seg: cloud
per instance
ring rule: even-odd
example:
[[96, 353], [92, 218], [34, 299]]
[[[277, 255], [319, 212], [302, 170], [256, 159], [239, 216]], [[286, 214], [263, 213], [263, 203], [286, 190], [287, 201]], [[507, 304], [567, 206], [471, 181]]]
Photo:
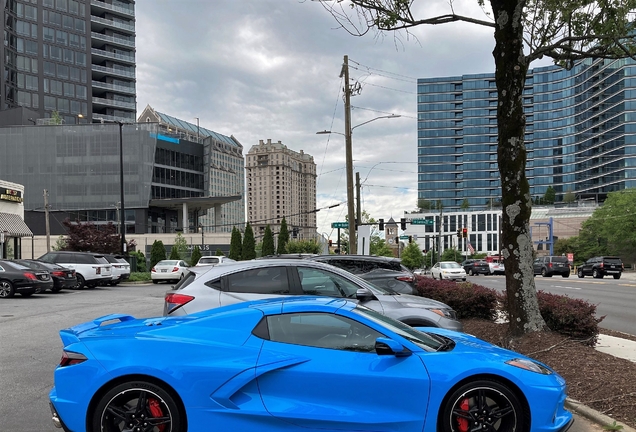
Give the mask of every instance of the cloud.
[[[494, 43], [491, 29], [463, 24], [419, 27], [412, 30], [412, 36], [375, 35], [352, 37], [317, 2], [290, 0], [136, 0], [137, 56], [137, 95], [139, 112], [148, 104], [160, 111], [191, 122], [198, 117], [202, 126], [227, 135], [233, 135], [243, 144], [246, 152], [261, 139], [279, 140], [295, 151], [303, 150], [314, 157], [318, 171], [317, 208], [347, 201], [343, 135], [316, 135], [321, 129], [344, 133], [343, 81], [340, 76], [344, 55], [349, 55], [351, 80], [361, 84], [361, 93], [352, 98], [352, 126], [359, 125], [379, 116], [399, 114], [400, 118], [376, 120], [353, 129], [354, 171], [360, 173], [362, 186], [361, 205], [373, 218], [399, 218], [404, 210], [414, 210], [417, 199], [417, 78], [493, 72], [492, 50]], [[346, 205], [318, 212], [318, 231], [331, 233], [330, 222], [345, 220]], [[454, 3], [455, 10], [470, 14], [481, 14], [474, 0], [461, 0]], [[447, 12], [447, 2], [415, 3]]]

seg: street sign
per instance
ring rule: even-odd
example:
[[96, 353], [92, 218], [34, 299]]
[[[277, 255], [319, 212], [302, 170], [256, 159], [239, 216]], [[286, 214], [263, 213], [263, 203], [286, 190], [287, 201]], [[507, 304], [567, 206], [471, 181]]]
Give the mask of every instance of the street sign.
[[409, 238], [409, 236], [407, 235], [402, 235], [398, 238], [400, 238], [400, 240], [408, 240]]
[[347, 229], [348, 227], [348, 222], [332, 222], [331, 224], [331, 228], [342, 228]]
[[430, 219], [412, 219], [411, 222], [412, 225], [434, 225], [434, 220]]

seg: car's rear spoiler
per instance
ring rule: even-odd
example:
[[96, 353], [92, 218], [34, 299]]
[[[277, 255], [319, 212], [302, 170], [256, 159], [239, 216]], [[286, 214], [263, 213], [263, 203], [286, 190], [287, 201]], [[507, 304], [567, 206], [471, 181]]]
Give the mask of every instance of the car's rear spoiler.
[[113, 321], [123, 322], [137, 319], [131, 315], [119, 314], [111, 314], [109, 315], [103, 316], [92, 321], [80, 324], [60, 331], [60, 336], [63, 342], [64, 346], [68, 346], [70, 344], [79, 342], [79, 335], [84, 332], [100, 327], [105, 323], [110, 323]]

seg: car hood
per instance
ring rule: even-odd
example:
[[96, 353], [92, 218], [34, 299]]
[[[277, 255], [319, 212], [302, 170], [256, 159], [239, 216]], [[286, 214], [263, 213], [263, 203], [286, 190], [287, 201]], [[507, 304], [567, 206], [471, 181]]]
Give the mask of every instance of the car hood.
[[408, 307], [413, 307], [413, 305], [417, 305], [423, 308], [429, 309], [434, 308], [450, 309], [449, 306], [441, 302], [428, 298], [405, 294], [387, 295], [376, 294], [376, 297], [383, 303], [387, 302], [392, 303], [396, 303], [403, 306]]

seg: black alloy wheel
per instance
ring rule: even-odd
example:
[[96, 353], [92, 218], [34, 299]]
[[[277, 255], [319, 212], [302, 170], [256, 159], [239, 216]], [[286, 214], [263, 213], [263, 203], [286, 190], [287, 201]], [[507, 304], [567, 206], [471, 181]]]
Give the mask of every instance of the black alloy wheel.
[[584, 274], [582, 269], [580, 267], [577, 271], [577, 276], [580, 278], [584, 278]]
[[6, 280], [0, 280], [0, 298], [10, 298], [14, 296], [15, 294], [15, 289], [13, 285], [10, 281]]
[[85, 285], [85, 281], [84, 277], [80, 274], [76, 274], [77, 282], [73, 289], [82, 289]]
[[529, 423], [521, 403], [516, 395], [504, 385], [496, 381], [486, 380], [481, 380], [465, 384], [452, 393], [446, 400], [446, 404], [443, 408], [441, 422], [443, 432], [451, 432], [480, 431], [487, 432], [507, 432], [512, 431], [527, 432]]
[[186, 428], [182, 421], [181, 413], [176, 402], [170, 394], [162, 388], [154, 384], [143, 381], [134, 381], [115, 386], [102, 397], [96, 407], [92, 417], [92, 432], [185, 432]]
[[599, 269], [593, 269], [593, 270], [592, 274], [593, 278], [601, 278], [603, 277], [598, 270]]

